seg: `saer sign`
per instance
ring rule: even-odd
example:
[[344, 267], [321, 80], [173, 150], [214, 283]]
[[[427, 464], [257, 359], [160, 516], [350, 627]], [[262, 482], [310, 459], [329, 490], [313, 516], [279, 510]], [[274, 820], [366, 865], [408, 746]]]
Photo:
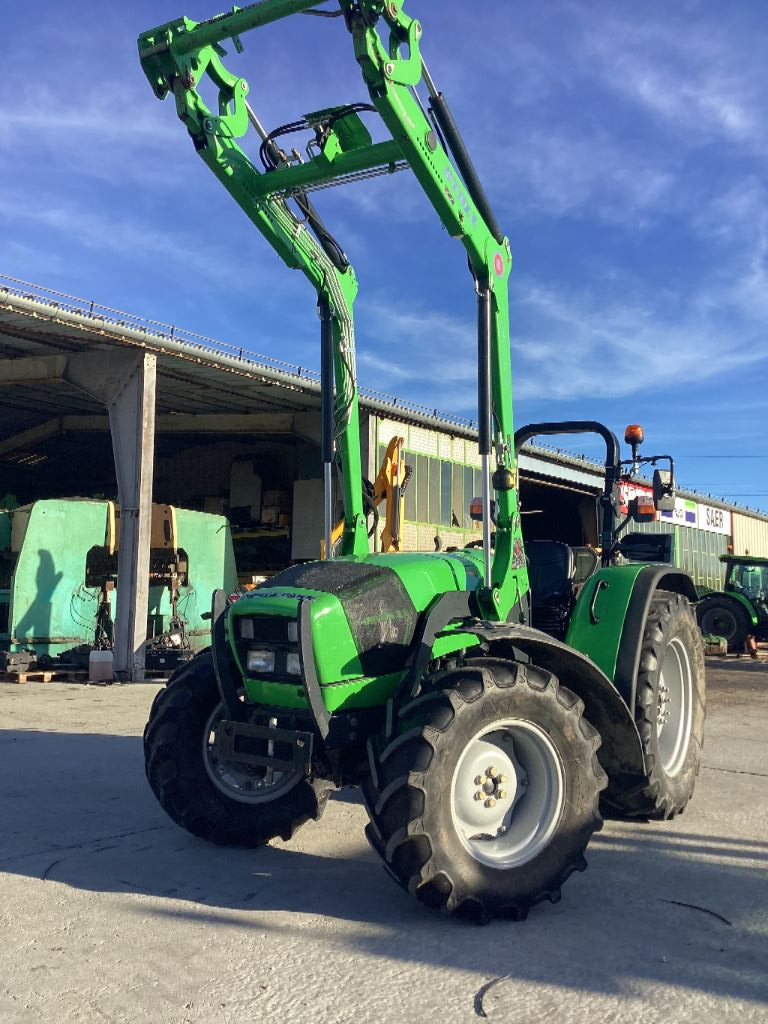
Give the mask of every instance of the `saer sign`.
[[704, 531], [730, 536], [731, 532], [731, 516], [729, 511], [689, 500], [676, 497], [674, 512], [661, 512], [658, 517], [661, 522], [668, 521], [681, 526], [694, 527]]
[[697, 509], [699, 527], [709, 532], [714, 532], [730, 536], [731, 534], [731, 515], [730, 511], [702, 504], [698, 504]]

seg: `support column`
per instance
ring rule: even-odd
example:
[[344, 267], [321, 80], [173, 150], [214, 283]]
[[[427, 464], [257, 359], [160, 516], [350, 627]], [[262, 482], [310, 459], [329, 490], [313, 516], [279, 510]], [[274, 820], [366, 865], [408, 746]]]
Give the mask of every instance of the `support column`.
[[69, 357], [64, 377], [70, 383], [103, 403], [108, 411], [116, 472], [120, 518], [118, 562], [118, 595], [114, 651], [114, 670], [117, 678], [138, 681], [144, 680], [148, 608], [149, 572], [155, 421], [156, 357], [150, 353], [98, 352]]

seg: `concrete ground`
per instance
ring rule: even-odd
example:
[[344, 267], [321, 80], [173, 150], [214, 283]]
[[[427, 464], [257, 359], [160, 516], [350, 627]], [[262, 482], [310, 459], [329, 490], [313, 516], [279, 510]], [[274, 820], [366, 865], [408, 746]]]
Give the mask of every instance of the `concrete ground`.
[[730, 660], [708, 663], [709, 707], [704, 763], [694, 799], [683, 817], [668, 823], [631, 825], [610, 821], [588, 848], [589, 870], [568, 881], [560, 904], [538, 906], [524, 923], [496, 922], [483, 929], [441, 918], [420, 907], [389, 880], [363, 838], [365, 815], [353, 792], [336, 797], [320, 823], [307, 825], [289, 846], [280, 843], [255, 851], [214, 848], [188, 835], [166, 819], [144, 780], [140, 735], [156, 686], [91, 687], [63, 684], [0, 685], [0, 1020], [5, 1024], [99, 1022], [178, 1024], [310, 1021], [314, 1024], [495, 1021], [522, 1024], [553, 1021], [682, 1024], [768, 1022], [768, 665]]

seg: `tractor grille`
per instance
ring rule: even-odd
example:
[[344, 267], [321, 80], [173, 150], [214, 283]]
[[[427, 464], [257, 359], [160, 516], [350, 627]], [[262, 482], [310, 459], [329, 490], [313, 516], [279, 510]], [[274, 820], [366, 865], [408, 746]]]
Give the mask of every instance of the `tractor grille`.
[[[296, 620], [279, 616], [238, 615], [233, 617], [234, 639], [239, 659], [247, 677], [297, 684], [301, 684], [301, 675], [298, 669], [298, 656], [299, 650]], [[249, 651], [270, 652], [274, 657], [273, 669], [267, 671], [254, 671], [248, 669]], [[297, 671], [289, 671], [290, 667], [294, 667]]]

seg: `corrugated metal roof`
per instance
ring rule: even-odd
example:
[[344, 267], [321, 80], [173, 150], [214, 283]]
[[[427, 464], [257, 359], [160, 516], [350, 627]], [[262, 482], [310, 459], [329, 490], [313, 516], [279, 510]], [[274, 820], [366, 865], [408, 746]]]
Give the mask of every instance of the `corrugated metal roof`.
[[[9, 358], [78, 353], [86, 349], [140, 348], [158, 355], [157, 385], [158, 410], [190, 413], [319, 409], [320, 400], [319, 373], [163, 324], [0, 275], [0, 355]], [[360, 389], [361, 407], [465, 437], [476, 437], [470, 421], [451, 418], [371, 390]], [[10, 407], [20, 413], [44, 406], [49, 415], [86, 410], [83, 396], [63, 386], [55, 396], [50, 387], [25, 383], [14, 387]]]

